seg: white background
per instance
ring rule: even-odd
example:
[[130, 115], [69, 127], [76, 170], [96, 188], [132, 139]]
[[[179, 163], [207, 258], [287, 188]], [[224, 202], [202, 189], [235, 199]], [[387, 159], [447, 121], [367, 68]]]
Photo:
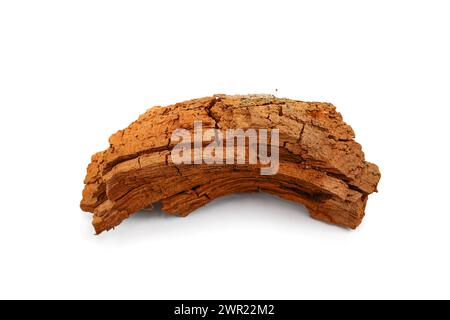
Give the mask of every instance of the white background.
[[[0, 1], [0, 129], [1, 143], [0, 298], [118, 298], [189, 299], [244, 298], [248, 299], [351, 298], [450, 298], [450, 239], [448, 123], [450, 103], [450, 9], [448, 1], [99, 1]], [[377, 163], [383, 173], [378, 194], [371, 195], [363, 223], [355, 232], [312, 220], [302, 206], [262, 195], [233, 196], [220, 199], [184, 219], [167, 216], [160, 212], [137, 214], [109, 233], [94, 237], [90, 216], [79, 209], [85, 171], [92, 154], [106, 148], [109, 135], [125, 127], [148, 108], [219, 93], [276, 93], [278, 97], [333, 102], [354, 129], [369, 161]]]

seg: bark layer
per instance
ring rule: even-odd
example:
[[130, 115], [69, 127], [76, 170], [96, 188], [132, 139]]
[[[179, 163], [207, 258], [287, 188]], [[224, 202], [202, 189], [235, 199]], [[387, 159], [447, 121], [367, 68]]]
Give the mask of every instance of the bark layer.
[[[127, 128], [109, 137], [110, 148], [94, 155], [87, 171], [81, 204], [82, 210], [94, 213], [93, 224], [97, 233], [114, 228], [132, 214], [160, 201], [165, 213], [183, 216], [221, 196], [238, 192], [265, 192], [305, 205], [312, 217], [331, 223], [355, 229], [363, 218], [368, 195], [375, 192], [381, 173], [376, 165], [365, 161], [361, 147], [355, 140], [353, 129], [345, 123], [333, 105], [327, 103], [305, 102], [278, 98], [268, 95], [228, 96], [223, 94], [179, 103], [166, 107], [152, 107]], [[279, 129], [280, 137], [279, 141], [280, 165], [278, 174], [267, 176], [260, 175], [261, 164], [228, 164], [174, 165], [170, 153], [176, 142], [171, 140], [173, 131], [182, 128], [193, 131], [194, 121], [202, 121], [203, 129], [214, 128], [223, 131], [230, 128], [251, 129]]]

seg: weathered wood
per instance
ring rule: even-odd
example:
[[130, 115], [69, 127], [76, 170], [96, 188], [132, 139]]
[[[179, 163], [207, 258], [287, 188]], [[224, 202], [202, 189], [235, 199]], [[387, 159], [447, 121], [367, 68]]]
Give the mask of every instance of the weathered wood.
[[[365, 161], [361, 146], [354, 141], [354, 132], [344, 121], [333, 105], [327, 103], [305, 102], [277, 98], [267, 95], [232, 96], [218, 95], [180, 103], [166, 107], [155, 107], [149, 110], [127, 128], [111, 136], [109, 148], [93, 156], [87, 172], [81, 205], [82, 210], [94, 213], [93, 224], [97, 233], [114, 228], [130, 215], [157, 202], [162, 202], [162, 210], [168, 213], [183, 216], [219, 197], [236, 192], [265, 192], [305, 205], [312, 217], [350, 228], [356, 228], [362, 220], [368, 195], [375, 192], [380, 176], [377, 166]], [[256, 128], [279, 129], [279, 170], [276, 175], [260, 175], [261, 164], [208, 164], [174, 165], [170, 153], [176, 142], [171, 140], [173, 131], [182, 128], [192, 131], [194, 121], [202, 121], [204, 128], [216, 128], [223, 131], [229, 128]]]

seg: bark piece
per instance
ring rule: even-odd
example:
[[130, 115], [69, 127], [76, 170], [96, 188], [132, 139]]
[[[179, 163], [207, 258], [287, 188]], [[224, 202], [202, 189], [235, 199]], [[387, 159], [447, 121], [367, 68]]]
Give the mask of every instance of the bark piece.
[[[114, 228], [130, 215], [157, 202], [162, 202], [162, 210], [170, 214], [184, 216], [219, 197], [236, 192], [265, 192], [305, 205], [312, 217], [335, 224], [356, 229], [363, 217], [368, 195], [375, 192], [381, 174], [376, 165], [365, 161], [361, 147], [355, 140], [353, 129], [345, 123], [333, 105], [327, 103], [305, 102], [279, 98], [269, 95], [256, 95], [238, 96], [217, 95], [179, 103], [166, 107], [152, 107], [127, 128], [109, 137], [110, 148], [94, 155], [87, 171], [81, 204], [82, 210], [94, 213], [93, 224], [97, 233]], [[280, 129], [279, 152], [280, 167], [276, 175], [265, 176], [260, 175], [261, 164], [227, 164], [175, 165], [169, 154], [176, 143], [171, 138], [173, 131], [181, 127], [192, 132], [194, 121], [202, 121], [203, 129], [214, 128], [223, 131], [230, 128], [252, 129]]]

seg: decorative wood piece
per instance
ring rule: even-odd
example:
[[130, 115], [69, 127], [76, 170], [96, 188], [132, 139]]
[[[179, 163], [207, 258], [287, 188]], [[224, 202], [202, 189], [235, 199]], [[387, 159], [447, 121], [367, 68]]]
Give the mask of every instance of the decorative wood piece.
[[[312, 217], [335, 224], [356, 229], [363, 217], [368, 195], [375, 192], [381, 175], [376, 165], [365, 161], [361, 146], [356, 142], [352, 128], [343, 122], [342, 118], [333, 105], [327, 103], [305, 102], [279, 98], [269, 95], [256, 95], [238, 96], [216, 95], [180, 103], [166, 107], [153, 107], [127, 128], [118, 132], [110, 137], [108, 149], [93, 156], [87, 172], [81, 205], [82, 210], [94, 213], [93, 224], [97, 233], [114, 228], [132, 214], [142, 209], [151, 208], [154, 203], [161, 202], [163, 212], [183, 216], [221, 196], [239, 192], [265, 192], [305, 205]], [[203, 129], [214, 128], [223, 133], [229, 128], [252, 129], [279, 129], [279, 169], [275, 175], [261, 175], [262, 164], [225, 164], [175, 164], [172, 160], [171, 151], [179, 141], [172, 141], [172, 133], [177, 129], [182, 128], [194, 132], [194, 121], [202, 121]], [[204, 143], [195, 147], [202, 152], [207, 147]], [[250, 151], [247, 145], [246, 154]]]

